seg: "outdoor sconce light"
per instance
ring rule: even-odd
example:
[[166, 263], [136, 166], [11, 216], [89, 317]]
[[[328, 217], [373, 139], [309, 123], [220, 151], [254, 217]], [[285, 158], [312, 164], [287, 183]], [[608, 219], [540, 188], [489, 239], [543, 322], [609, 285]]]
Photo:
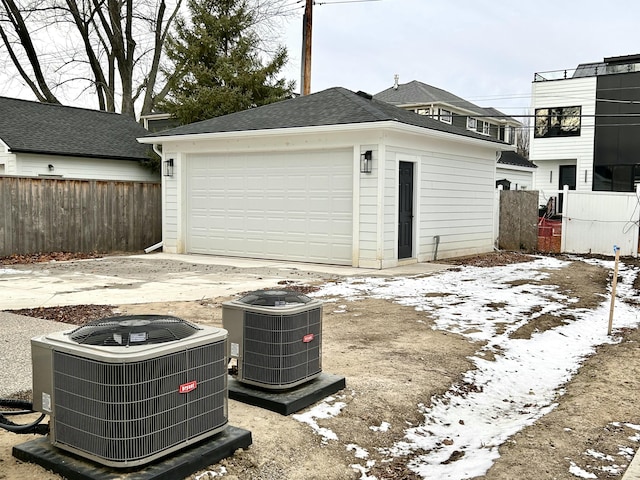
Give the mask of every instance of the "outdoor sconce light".
[[53, 171], [54, 169], [54, 165], [50, 164], [48, 164], [48, 169], [49, 171]]
[[360, 172], [363, 173], [371, 173], [372, 171], [372, 150], [368, 150], [361, 154], [360, 159]]
[[174, 162], [173, 158], [169, 158], [169, 159], [163, 162], [164, 169], [163, 174], [168, 177], [173, 177], [174, 171]]

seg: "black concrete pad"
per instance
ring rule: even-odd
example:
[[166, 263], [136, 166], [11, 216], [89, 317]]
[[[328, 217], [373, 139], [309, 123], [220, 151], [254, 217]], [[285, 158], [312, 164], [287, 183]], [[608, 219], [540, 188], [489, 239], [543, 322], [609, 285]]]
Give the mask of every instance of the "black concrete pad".
[[229, 398], [247, 404], [256, 406], [285, 415], [292, 414], [342, 389], [346, 387], [345, 377], [329, 374], [323, 372], [315, 379], [291, 389], [283, 390], [270, 390], [242, 383], [229, 376], [228, 388]]
[[37, 464], [69, 480], [174, 480], [188, 477], [192, 474], [231, 456], [239, 448], [246, 448], [252, 444], [251, 432], [229, 425], [223, 431], [188, 448], [171, 453], [166, 457], [149, 464], [132, 469], [118, 469], [101, 465], [52, 446], [48, 438], [44, 437], [14, 446], [12, 453], [17, 459], [27, 462]]

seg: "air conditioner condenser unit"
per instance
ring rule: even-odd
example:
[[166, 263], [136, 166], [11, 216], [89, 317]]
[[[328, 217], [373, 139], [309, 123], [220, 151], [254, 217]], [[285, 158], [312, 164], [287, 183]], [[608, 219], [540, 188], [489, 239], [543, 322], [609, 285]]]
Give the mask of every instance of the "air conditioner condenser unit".
[[192, 324], [176, 317], [157, 315], [139, 315], [108, 318], [92, 322], [73, 330], [44, 335], [32, 339], [33, 387], [33, 409], [50, 415], [50, 441], [55, 446], [106, 466], [123, 468], [143, 465], [216, 434], [226, 427], [228, 420], [227, 361], [227, 332], [223, 329]]
[[237, 369], [233, 374], [238, 382], [273, 390], [280, 390], [292, 388], [312, 380], [322, 374], [322, 302], [291, 290], [262, 290], [249, 293], [240, 299], [222, 303], [222, 310], [223, 327], [229, 332], [229, 358], [237, 361]]

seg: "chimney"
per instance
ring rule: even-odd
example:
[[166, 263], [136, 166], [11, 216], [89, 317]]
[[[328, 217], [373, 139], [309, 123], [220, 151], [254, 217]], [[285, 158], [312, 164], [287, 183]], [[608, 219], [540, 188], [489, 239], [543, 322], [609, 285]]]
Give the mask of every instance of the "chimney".
[[393, 85], [394, 90], [397, 90], [399, 86], [399, 76], [400, 75], [396, 74], [394, 76], [394, 87]]

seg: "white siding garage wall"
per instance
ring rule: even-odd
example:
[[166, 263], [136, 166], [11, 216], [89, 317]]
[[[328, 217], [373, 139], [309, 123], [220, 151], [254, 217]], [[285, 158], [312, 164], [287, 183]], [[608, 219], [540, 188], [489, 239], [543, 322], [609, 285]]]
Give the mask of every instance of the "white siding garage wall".
[[353, 150], [336, 150], [226, 154], [191, 154], [186, 157], [187, 196], [186, 227], [186, 253], [209, 254], [351, 265], [353, 246]]
[[425, 256], [421, 260], [433, 260], [492, 251], [494, 242], [493, 233], [493, 218], [495, 179], [495, 164], [491, 158], [484, 159], [476, 157], [430, 152], [421, 155], [419, 232], [420, 252]]

